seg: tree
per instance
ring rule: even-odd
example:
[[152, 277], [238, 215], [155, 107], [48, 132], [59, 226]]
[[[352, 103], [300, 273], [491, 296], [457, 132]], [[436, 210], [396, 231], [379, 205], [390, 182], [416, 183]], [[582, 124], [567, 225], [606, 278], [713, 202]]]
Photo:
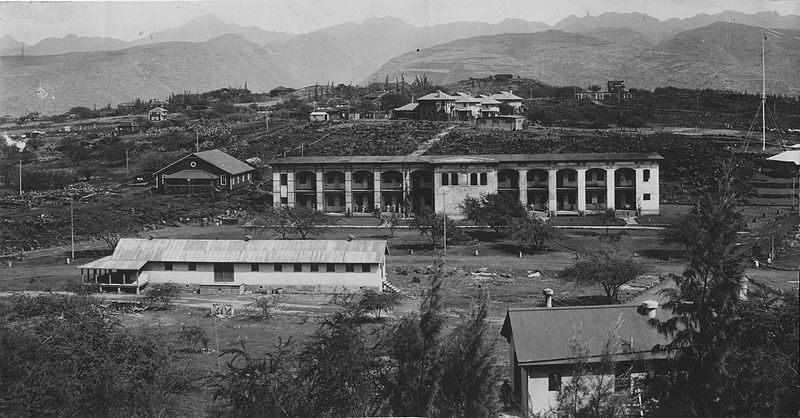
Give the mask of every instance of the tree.
[[629, 253], [609, 246], [604, 246], [596, 249], [590, 249], [574, 264], [559, 273], [560, 278], [574, 281], [579, 284], [586, 285], [600, 285], [606, 294], [609, 303], [618, 303], [618, 291], [621, 286], [628, 283], [649, 270], [648, 264]]
[[546, 243], [553, 241], [559, 238], [563, 235], [561, 231], [540, 218], [526, 215], [526, 216], [514, 219], [509, 223], [508, 228], [510, 232], [508, 238], [519, 245], [521, 249], [528, 248], [535, 250], [540, 250], [544, 248]]
[[393, 212], [389, 214], [382, 214], [380, 220], [379, 227], [386, 227], [390, 232], [390, 237], [393, 237], [396, 229], [399, 226], [400, 220], [396, 213]]
[[147, 306], [151, 308], [165, 310], [171, 309], [173, 301], [180, 295], [180, 289], [177, 284], [171, 283], [161, 283], [149, 284], [146, 290], [144, 301]]
[[519, 200], [511, 196], [503, 194], [487, 194], [477, 198], [468, 196], [459, 204], [459, 208], [465, 216], [465, 220], [474, 222], [478, 225], [483, 225], [488, 226], [493, 229], [498, 236], [505, 230], [513, 219], [521, 218], [527, 216], [527, 213]]
[[381, 312], [386, 311], [387, 312], [394, 309], [400, 305], [402, 296], [398, 293], [386, 292], [377, 292], [371, 289], [366, 289], [358, 300], [358, 309], [366, 314], [373, 314], [376, 319], [381, 319]]
[[282, 239], [286, 239], [287, 235], [292, 231], [293, 220], [289, 208], [282, 206], [269, 206], [245, 220], [243, 228], [245, 232], [251, 233], [253, 232], [261, 234], [270, 230], [276, 232], [281, 235]]
[[302, 239], [306, 239], [310, 235], [320, 235], [326, 231], [322, 227], [336, 224], [336, 220], [328, 215], [318, 210], [310, 209], [303, 207], [293, 207], [288, 209], [289, 215], [292, 223], [291, 230], [301, 236]]
[[733, 179], [732, 170], [728, 169], [718, 178], [715, 190], [700, 196], [690, 212], [667, 230], [664, 235], [665, 239], [685, 244], [689, 260], [688, 266], [681, 276], [675, 278], [676, 288], [663, 289], [660, 293], [668, 299], [664, 306], [672, 312], [672, 317], [664, 321], [651, 320], [651, 325], [672, 341], [662, 349], [675, 351], [677, 372], [668, 377], [669, 389], [667, 397], [660, 404], [664, 413], [682, 415], [709, 416], [727, 409], [726, 400], [720, 396], [727, 378], [724, 363], [733, 350], [732, 342], [726, 332], [735, 320], [736, 306], [739, 300], [740, 282], [743, 273], [742, 248], [736, 245], [737, 233], [743, 226], [743, 220], [736, 208], [736, 197], [732, 187]]
[[[434, 212], [428, 209], [425, 209], [416, 214], [410, 225], [410, 229], [415, 229], [420, 231], [420, 235], [424, 235], [434, 249], [441, 244], [444, 234], [444, 228], [445, 220], [444, 215]], [[447, 218], [447, 230], [456, 232], [456, 225], [452, 218]]]

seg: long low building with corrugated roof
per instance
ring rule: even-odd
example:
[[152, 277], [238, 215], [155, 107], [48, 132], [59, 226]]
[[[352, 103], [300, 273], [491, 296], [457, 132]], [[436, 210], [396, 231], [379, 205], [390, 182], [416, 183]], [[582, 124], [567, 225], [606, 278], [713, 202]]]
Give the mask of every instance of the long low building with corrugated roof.
[[78, 267], [85, 283], [96, 284], [103, 290], [138, 293], [150, 283], [174, 283], [193, 291], [217, 293], [240, 293], [246, 290], [269, 291], [279, 289], [314, 292], [334, 292], [351, 291], [363, 288], [381, 289], [386, 275], [385, 257], [388, 252], [387, 241], [375, 240], [263, 240], [143, 239], [123, 238], [119, 242], [111, 255]]

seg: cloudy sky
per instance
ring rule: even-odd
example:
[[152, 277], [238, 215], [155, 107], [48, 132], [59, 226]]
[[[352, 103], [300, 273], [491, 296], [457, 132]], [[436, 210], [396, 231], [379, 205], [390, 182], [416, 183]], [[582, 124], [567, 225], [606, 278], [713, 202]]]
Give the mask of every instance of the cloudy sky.
[[154, 1], [22, 2], [16, 1], [0, 2], [0, 35], [9, 35], [31, 44], [49, 36], [63, 36], [70, 33], [85, 36], [105, 36], [129, 40], [157, 31], [182, 25], [196, 16], [211, 13], [226, 21], [245, 26], [254, 26], [267, 30], [291, 33], [302, 33], [349, 21], [360, 23], [371, 17], [394, 16], [416, 26], [424, 26], [455, 21], [481, 21], [495, 23], [507, 18], [516, 18], [553, 24], [568, 16], [598, 15], [604, 12], [642, 12], [662, 20], [689, 17], [699, 13], [715, 14], [728, 9], [751, 13], [770, 11], [783, 15], [800, 14], [800, 1], [796, 0], [259, 0], [229, 0], [225, 1]]

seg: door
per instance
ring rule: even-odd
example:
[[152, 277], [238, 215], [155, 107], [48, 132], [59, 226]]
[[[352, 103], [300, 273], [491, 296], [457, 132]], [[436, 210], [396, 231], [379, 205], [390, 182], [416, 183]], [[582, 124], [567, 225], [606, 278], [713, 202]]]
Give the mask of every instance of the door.
[[234, 265], [229, 263], [214, 263], [214, 282], [234, 282]]

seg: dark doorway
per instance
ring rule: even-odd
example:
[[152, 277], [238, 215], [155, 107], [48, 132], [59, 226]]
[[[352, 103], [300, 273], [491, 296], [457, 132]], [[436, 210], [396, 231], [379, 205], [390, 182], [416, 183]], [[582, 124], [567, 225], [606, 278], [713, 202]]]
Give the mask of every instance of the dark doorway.
[[229, 263], [214, 263], [214, 282], [234, 282], [234, 265]]

